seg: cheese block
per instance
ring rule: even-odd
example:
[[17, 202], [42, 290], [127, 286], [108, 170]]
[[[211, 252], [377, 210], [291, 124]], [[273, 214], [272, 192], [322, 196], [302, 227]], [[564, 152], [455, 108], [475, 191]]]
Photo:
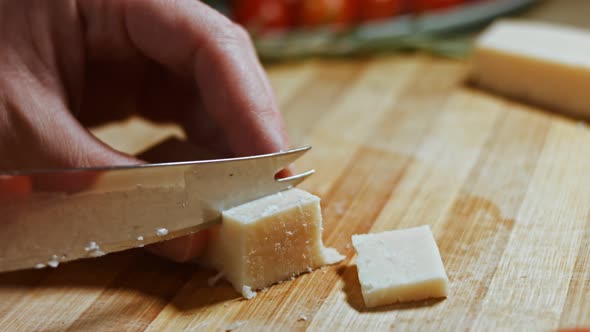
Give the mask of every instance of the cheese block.
[[304, 272], [308, 272], [327, 264], [331, 264], [341, 261], [344, 257], [335, 250], [324, 246], [322, 240], [322, 221], [319, 198], [302, 190], [290, 189], [233, 208], [223, 212], [221, 226], [211, 230], [211, 239], [206, 255], [207, 263], [220, 271], [238, 292], [242, 293], [245, 298], [255, 297], [254, 291], [294, 277]]
[[481, 35], [476, 44], [473, 56], [472, 78], [479, 85], [500, 93], [573, 115], [581, 117], [590, 117], [590, 98], [588, 94], [590, 90], [590, 32], [570, 27], [523, 21], [508, 21], [496, 22]]
[[373, 307], [400, 302], [446, 297], [448, 293], [448, 279], [434, 238], [428, 225], [401, 230], [389, 231], [375, 234], [353, 235], [352, 239], [353, 245], [357, 253], [357, 269], [363, 297], [366, 307]]

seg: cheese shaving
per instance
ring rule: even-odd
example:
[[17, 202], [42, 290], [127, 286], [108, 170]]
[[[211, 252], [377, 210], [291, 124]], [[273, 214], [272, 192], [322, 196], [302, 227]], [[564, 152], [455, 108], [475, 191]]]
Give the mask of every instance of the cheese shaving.
[[242, 292], [243, 297], [249, 300], [254, 298], [255, 296], [256, 298], [256, 292], [252, 290], [252, 288], [248, 286], [244, 286], [243, 285]]

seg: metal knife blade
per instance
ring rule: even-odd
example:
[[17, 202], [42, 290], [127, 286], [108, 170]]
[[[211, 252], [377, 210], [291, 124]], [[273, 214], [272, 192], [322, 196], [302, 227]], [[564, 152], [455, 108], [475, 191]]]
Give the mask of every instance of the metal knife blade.
[[[88, 257], [95, 257], [107, 253], [136, 247], [192, 233], [220, 222], [220, 214], [224, 210], [260, 197], [293, 187], [312, 174], [313, 170], [286, 178], [275, 180], [275, 174], [308, 151], [310, 146], [277, 153], [239, 158], [115, 167], [4, 173], [4, 177], [18, 178], [38, 183], [25, 195], [0, 195], [0, 271], [6, 271], [37, 267], [55, 266], [62, 262]], [[79, 188], [75, 182], [84, 184], [90, 177], [92, 183]]]

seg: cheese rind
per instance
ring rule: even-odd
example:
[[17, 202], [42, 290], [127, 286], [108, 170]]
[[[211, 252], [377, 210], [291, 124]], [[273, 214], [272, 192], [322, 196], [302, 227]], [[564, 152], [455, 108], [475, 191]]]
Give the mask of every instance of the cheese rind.
[[222, 225], [212, 230], [210, 244], [206, 254], [206, 261], [224, 274], [224, 278], [228, 280], [238, 292], [243, 293], [244, 297], [252, 297], [251, 290], [257, 290], [328, 264], [333, 264], [345, 258], [334, 249], [324, 247], [321, 237], [322, 229], [322, 222], [319, 198], [302, 190], [291, 189], [247, 203], [223, 212], [222, 217]]
[[473, 56], [472, 78], [477, 84], [508, 96], [522, 99], [557, 110], [584, 117], [590, 116], [590, 98], [588, 98], [588, 90], [590, 86], [590, 32], [574, 28], [543, 23], [510, 20], [497, 22], [484, 32], [477, 41]]
[[357, 253], [357, 263], [358, 275], [361, 286], [363, 299], [367, 307], [373, 307], [400, 302], [446, 297], [448, 293], [448, 280], [438, 248], [429, 227], [427, 225], [419, 227], [373, 234], [353, 235], [352, 239], [353, 245]]

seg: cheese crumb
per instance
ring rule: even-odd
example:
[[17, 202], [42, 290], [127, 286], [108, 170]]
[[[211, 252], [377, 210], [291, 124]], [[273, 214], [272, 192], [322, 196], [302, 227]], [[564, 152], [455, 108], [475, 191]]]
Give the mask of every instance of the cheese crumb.
[[237, 321], [231, 325], [227, 327], [225, 331], [233, 331], [237, 329], [247, 323], [247, 321]]
[[35, 265], [34, 268], [37, 269], [42, 269], [46, 267], [46, 265], [42, 263], [39, 263]]
[[207, 282], [209, 287], [212, 287], [225, 275], [221, 272], [220, 272], [215, 275], [209, 278]]
[[[140, 236], [137, 237], [137, 240], [140, 241], [144, 241], [144, 237], [140, 235]], [[144, 247], [144, 244], [143, 243], [139, 243], [136, 247], [140, 248]]]
[[53, 255], [51, 259], [48, 261], [47, 265], [53, 268], [57, 268], [59, 265], [59, 257], [57, 255]]
[[255, 296], [256, 298], [256, 292], [252, 290], [252, 288], [248, 286], [244, 286], [243, 285], [242, 292], [243, 297], [249, 300], [254, 298]]
[[88, 254], [88, 256], [93, 257], [98, 257], [102, 256], [106, 254], [104, 251], [100, 250], [100, 246], [96, 243], [97, 242], [91, 241], [87, 247], [85, 247], [85, 250]]
[[95, 250], [99, 250], [99, 247], [96, 242], [92, 241], [91, 241], [87, 247], [85, 247], [85, 251], [88, 252], [94, 251]]
[[158, 228], [156, 232], [157, 236], [164, 236], [168, 234], [170, 232], [165, 228]]

